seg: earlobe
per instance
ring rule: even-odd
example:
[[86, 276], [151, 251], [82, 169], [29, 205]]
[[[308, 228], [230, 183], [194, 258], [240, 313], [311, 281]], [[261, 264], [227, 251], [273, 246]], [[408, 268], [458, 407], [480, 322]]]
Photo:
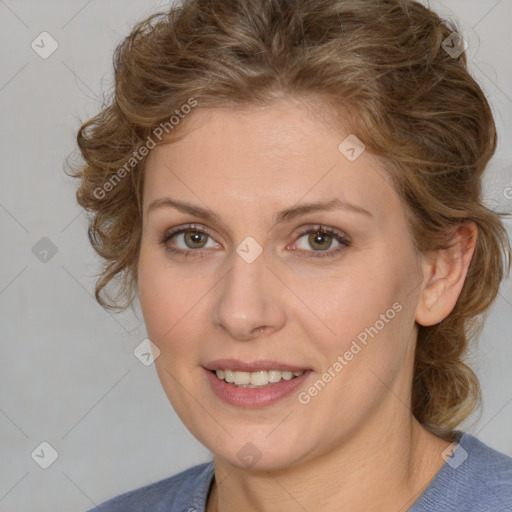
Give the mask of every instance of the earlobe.
[[458, 227], [454, 235], [452, 246], [448, 249], [443, 249], [430, 256], [428, 262], [424, 260], [424, 275], [427, 276], [424, 283], [416, 311], [415, 321], [419, 324], [425, 326], [430, 326], [438, 324], [448, 316], [454, 308], [462, 290], [475, 249], [478, 230], [474, 222], [466, 221]]

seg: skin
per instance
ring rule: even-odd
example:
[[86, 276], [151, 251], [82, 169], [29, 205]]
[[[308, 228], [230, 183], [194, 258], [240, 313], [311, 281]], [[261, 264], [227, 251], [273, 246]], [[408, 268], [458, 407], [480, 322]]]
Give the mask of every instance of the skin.
[[[190, 432], [214, 454], [215, 480], [208, 498], [207, 511], [257, 510], [328, 511], [408, 510], [443, 465], [442, 453], [451, 441], [432, 435], [414, 419], [410, 407], [412, 368], [418, 325], [434, 325], [450, 314], [460, 293], [474, 249], [476, 227], [468, 222], [456, 233], [454, 250], [421, 256], [416, 252], [406, 225], [403, 204], [378, 160], [366, 150], [352, 163], [337, 148], [350, 132], [336, 128], [300, 100], [282, 99], [265, 109], [196, 109], [186, 120], [187, 131], [181, 140], [152, 149], [147, 161], [143, 200], [143, 230], [138, 268], [139, 297], [149, 337], [161, 352], [154, 362], [164, 389], [174, 409]], [[397, 301], [403, 308], [308, 404], [300, 404], [295, 393], [273, 405], [258, 409], [239, 408], [221, 401], [211, 389], [201, 366], [219, 357], [245, 360], [272, 359], [314, 370], [299, 391], [307, 390], [350, 346], [360, 332], [373, 325]], [[348, 210], [315, 211], [275, 225], [272, 218], [281, 209], [339, 197], [369, 211], [371, 216]], [[210, 210], [219, 217], [206, 220], [170, 207], [148, 209], [152, 201], [168, 196]], [[333, 256], [315, 257], [319, 245], [299, 233], [320, 224], [335, 230], [350, 240], [350, 246], [341, 246], [335, 239], [319, 242], [321, 250]], [[179, 234], [162, 245], [161, 239], [172, 228], [192, 223], [211, 232], [192, 241]], [[236, 253], [237, 246], [249, 235], [263, 248], [263, 253], [249, 264]], [[249, 442], [256, 446], [262, 458], [249, 468], [236, 455]], [[187, 257], [169, 252], [165, 246], [195, 253]]]

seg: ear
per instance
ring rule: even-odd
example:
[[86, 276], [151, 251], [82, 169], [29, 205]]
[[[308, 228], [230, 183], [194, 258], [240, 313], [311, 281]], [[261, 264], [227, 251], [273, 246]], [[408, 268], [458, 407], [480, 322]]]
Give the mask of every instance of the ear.
[[415, 321], [419, 324], [425, 326], [431, 326], [439, 323], [449, 315], [455, 306], [464, 284], [469, 266], [475, 249], [478, 230], [474, 222], [465, 220], [457, 229], [454, 235], [453, 246], [448, 249], [442, 249], [432, 254], [430, 258], [424, 261], [424, 275], [426, 279], [416, 311]]

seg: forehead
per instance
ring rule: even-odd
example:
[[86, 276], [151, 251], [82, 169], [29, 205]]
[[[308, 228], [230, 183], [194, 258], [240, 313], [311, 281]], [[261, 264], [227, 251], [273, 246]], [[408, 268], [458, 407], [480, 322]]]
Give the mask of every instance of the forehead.
[[167, 192], [195, 201], [212, 202], [227, 207], [236, 199], [239, 208], [241, 204], [263, 208], [329, 199], [337, 197], [371, 209], [378, 218], [387, 209], [399, 206], [398, 196], [391, 185], [391, 180], [380, 161], [367, 151], [363, 151], [356, 159], [348, 159], [344, 142], [351, 134], [345, 129], [338, 127], [319, 110], [297, 102], [283, 101], [264, 108], [220, 108], [196, 109], [184, 123], [184, 132], [177, 141], [160, 145], [151, 151], [147, 161], [144, 194], [144, 206]]

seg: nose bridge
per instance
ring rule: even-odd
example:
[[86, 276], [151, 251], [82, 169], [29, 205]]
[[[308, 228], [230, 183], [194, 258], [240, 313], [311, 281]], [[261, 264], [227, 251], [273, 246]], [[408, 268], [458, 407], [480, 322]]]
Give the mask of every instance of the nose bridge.
[[258, 250], [253, 241], [247, 239], [237, 247], [237, 251], [233, 256], [231, 268], [220, 285], [219, 291], [213, 313], [215, 325], [230, 333], [233, 338], [242, 339], [250, 339], [262, 329], [270, 333], [281, 328], [284, 322], [284, 310], [278, 299], [279, 295], [276, 291], [278, 283], [268, 268], [265, 254], [261, 252], [257, 254]]

